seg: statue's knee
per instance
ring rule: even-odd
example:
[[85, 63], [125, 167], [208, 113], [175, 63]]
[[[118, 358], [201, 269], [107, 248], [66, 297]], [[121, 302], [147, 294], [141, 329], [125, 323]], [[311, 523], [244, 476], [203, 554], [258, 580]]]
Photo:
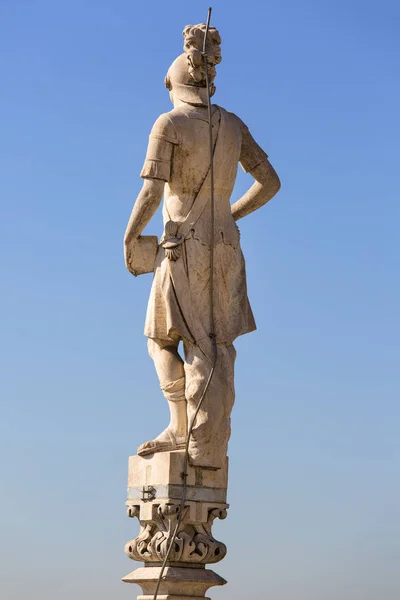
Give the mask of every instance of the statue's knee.
[[158, 339], [148, 338], [148, 350], [150, 357], [154, 360], [156, 360], [166, 352], [170, 355], [179, 356], [177, 352], [177, 346], [172, 342], [164, 340]]
[[183, 375], [177, 379], [173, 381], [164, 382], [160, 382], [160, 386], [167, 400], [174, 402], [179, 402], [185, 400], [185, 376]]
[[153, 359], [153, 361], [160, 349], [160, 347], [156, 340], [149, 338], [148, 341], [147, 345], [148, 349], [149, 356]]
[[187, 400], [197, 406], [198, 402], [202, 395], [206, 381], [197, 377], [195, 378], [191, 378], [187, 381], [186, 390], [186, 394]]

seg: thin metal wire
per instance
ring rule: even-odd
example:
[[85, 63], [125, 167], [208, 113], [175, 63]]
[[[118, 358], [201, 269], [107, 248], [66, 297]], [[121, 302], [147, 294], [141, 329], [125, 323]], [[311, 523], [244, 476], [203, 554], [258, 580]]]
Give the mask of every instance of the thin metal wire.
[[214, 263], [214, 241], [215, 219], [214, 179], [213, 135], [212, 126], [211, 101], [210, 94], [210, 86], [208, 68], [208, 59], [206, 49], [207, 34], [208, 32], [211, 14], [211, 6], [208, 11], [208, 16], [203, 45], [203, 55], [205, 66], [205, 72], [207, 92], [208, 108], [209, 140], [210, 166], [211, 199], [211, 248], [210, 261], [211, 265], [210, 278], [210, 336], [213, 340], [215, 336], [214, 309], [214, 271], [213, 267]]
[[197, 417], [209, 387], [215, 371], [217, 356], [217, 347], [215, 333], [214, 310], [214, 252], [215, 210], [214, 187], [214, 162], [211, 104], [210, 84], [208, 70], [208, 62], [206, 50], [207, 35], [209, 30], [212, 8], [209, 7], [203, 45], [203, 56], [205, 67], [205, 72], [207, 92], [208, 110], [209, 138], [210, 162], [211, 204], [211, 240], [210, 263], [210, 332], [209, 336], [212, 342], [213, 353], [212, 366], [202, 394], [195, 412], [189, 427], [185, 447], [183, 470], [181, 476], [183, 481], [181, 501], [180, 503], [178, 519], [170, 540], [165, 557], [162, 564], [154, 595], [152, 600], [157, 600], [159, 590], [167, 563], [184, 516], [187, 493], [187, 473], [189, 454], [189, 446], [193, 428]]

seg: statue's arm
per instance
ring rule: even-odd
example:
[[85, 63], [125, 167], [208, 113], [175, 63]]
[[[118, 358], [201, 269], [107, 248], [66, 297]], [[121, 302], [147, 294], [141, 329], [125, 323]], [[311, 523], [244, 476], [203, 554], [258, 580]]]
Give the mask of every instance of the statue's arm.
[[232, 206], [231, 210], [233, 218], [236, 221], [246, 216], [266, 204], [280, 189], [280, 181], [278, 176], [268, 159], [266, 159], [250, 171], [249, 171], [255, 180], [255, 182], [249, 190], [236, 202]]
[[247, 126], [239, 118], [241, 134], [241, 148], [239, 161], [244, 171], [250, 173], [255, 180], [255, 182], [252, 186], [231, 208], [232, 215], [235, 221], [253, 212], [268, 202], [280, 189], [280, 181], [278, 176], [268, 159], [268, 155], [265, 152], [257, 143], [252, 136]]
[[125, 232], [124, 241], [125, 245], [127, 245], [134, 239], [139, 237], [144, 229], [155, 213], [162, 199], [165, 182], [163, 180], [146, 178], [144, 179], [142, 188], [135, 203]]
[[170, 178], [171, 167], [174, 147], [178, 142], [175, 129], [168, 115], [163, 114], [156, 121], [151, 132], [145, 162], [140, 176], [144, 179], [142, 188], [135, 203], [125, 232], [124, 241], [125, 260], [126, 266], [130, 270], [128, 262], [130, 244], [139, 237], [155, 213], [162, 199], [165, 184]]
[[139, 238], [143, 230], [155, 213], [162, 199], [164, 187], [164, 181], [157, 179], [144, 179], [142, 188], [135, 203], [125, 232], [124, 241], [124, 254], [125, 264], [128, 270], [131, 271], [130, 260], [130, 247], [132, 240]]

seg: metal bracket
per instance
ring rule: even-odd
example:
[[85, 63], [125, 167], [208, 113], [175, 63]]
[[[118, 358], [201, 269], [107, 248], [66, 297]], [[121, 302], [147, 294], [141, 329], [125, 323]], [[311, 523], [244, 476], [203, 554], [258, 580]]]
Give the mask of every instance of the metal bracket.
[[148, 501], [153, 500], [156, 496], [156, 490], [153, 486], [149, 485], [143, 486], [143, 487], [141, 491], [142, 493], [142, 500], [144, 501]]

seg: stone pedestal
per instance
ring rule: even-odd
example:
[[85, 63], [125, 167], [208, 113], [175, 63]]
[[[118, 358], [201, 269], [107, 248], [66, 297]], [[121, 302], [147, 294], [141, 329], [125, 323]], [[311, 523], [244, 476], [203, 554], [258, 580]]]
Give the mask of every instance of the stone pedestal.
[[[211, 570], [205, 568], [206, 564], [216, 563], [224, 558], [227, 550], [223, 543], [215, 540], [211, 532], [213, 522], [215, 518], [225, 519], [228, 506], [226, 503], [228, 464], [228, 458], [223, 469], [216, 470], [187, 466], [187, 499], [185, 503], [183, 518], [170, 554], [159, 591], [158, 600], [203, 600], [208, 589], [215, 585], [222, 585], [227, 582]], [[182, 476], [184, 461], [184, 450], [154, 454], [147, 457], [131, 456], [129, 460], [127, 509], [129, 517], [138, 517], [141, 526], [139, 535], [133, 540], [127, 543], [125, 549], [126, 554], [134, 560], [144, 562], [144, 567], [139, 568], [122, 579], [128, 583], [137, 583], [142, 587], [143, 595], [138, 596], [138, 600], [152, 600], [160, 571], [179, 517], [182, 492]]]

